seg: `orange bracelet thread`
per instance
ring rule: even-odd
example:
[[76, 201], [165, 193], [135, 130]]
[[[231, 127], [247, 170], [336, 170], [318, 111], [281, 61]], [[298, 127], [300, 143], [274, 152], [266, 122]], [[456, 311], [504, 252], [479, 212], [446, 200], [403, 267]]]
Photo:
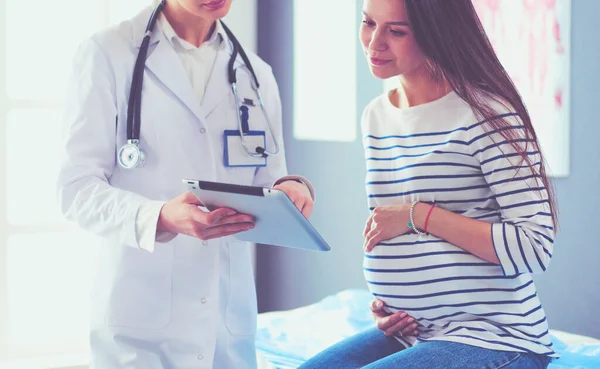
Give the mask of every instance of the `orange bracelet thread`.
[[426, 234], [427, 232], [428, 222], [431, 214], [435, 206], [432, 205], [426, 217], [425, 223], [424, 225], [424, 229], [423, 229]]

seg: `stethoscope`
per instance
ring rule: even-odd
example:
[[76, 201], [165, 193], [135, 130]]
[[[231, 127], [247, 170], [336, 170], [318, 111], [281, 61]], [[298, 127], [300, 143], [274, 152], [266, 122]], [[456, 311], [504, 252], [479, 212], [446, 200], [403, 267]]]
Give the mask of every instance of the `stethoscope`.
[[[128, 105], [127, 120], [127, 143], [120, 148], [118, 156], [119, 163], [123, 168], [130, 169], [141, 167], [146, 159], [146, 155], [139, 145], [141, 118], [141, 97], [143, 74], [145, 67], [145, 62], [153, 29], [159, 15], [166, 4], [166, 0], [162, 0], [154, 10], [149, 20], [143, 40], [138, 53], [134, 69]], [[239, 53], [252, 76], [251, 85], [258, 99], [263, 114], [267, 122], [269, 130], [276, 149], [272, 153], [262, 146], [248, 147], [245, 138], [241, 115], [247, 116], [247, 110], [239, 109], [240, 113], [236, 114], [241, 141], [244, 150], [251, 156], [265, 158], [270, 155], [277, 155], [280, 150], [272, 128], [271, 123], [260, 92], [258, 79], [246, 54], [238, 41], [228, 27], [221, 21], [222, 26], [233, 45], [233, 51], [228, 64], [228, 79], [234, 95], [236, 107], [242, 107], [237, 89], [236, 71], [233, 67]]]

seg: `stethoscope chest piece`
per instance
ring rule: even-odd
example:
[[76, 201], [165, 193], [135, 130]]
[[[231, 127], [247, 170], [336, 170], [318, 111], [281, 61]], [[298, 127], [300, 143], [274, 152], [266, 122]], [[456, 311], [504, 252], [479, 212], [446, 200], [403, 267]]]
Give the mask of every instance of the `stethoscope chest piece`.
[[144, 165], [145, 160], [145, 156], [144, 152], [140, 149], [138, 140], [128, 140], [126, 144], [121, 147], [118, 154], [118, 159], [119, 163], [123, 168], [128, 169], [138, 168]]

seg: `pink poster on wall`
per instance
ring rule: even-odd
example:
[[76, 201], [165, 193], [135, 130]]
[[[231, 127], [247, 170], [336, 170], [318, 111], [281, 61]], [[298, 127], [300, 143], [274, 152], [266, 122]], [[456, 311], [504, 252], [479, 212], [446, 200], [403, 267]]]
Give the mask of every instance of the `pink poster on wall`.
[[500, 60], [515, 83], [530, 113], [534, 127], [539, 136], [543, 152], [547, 160], [549, 173], [555, 177], [564, 177], [569, 175], [570, 64], [570, 26], [571, 0], [473, 0], [473, 3]]

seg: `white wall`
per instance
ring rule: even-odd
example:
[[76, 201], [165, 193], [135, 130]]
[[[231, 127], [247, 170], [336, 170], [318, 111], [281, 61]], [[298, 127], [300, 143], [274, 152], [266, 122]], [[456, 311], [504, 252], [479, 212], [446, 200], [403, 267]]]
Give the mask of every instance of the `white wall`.
[[233, 0], [232, 6], [229, 14], [223, 20], [231, 29], [242, 45], [245, 50], [256, 52], [257, 48], [257, 0]]

